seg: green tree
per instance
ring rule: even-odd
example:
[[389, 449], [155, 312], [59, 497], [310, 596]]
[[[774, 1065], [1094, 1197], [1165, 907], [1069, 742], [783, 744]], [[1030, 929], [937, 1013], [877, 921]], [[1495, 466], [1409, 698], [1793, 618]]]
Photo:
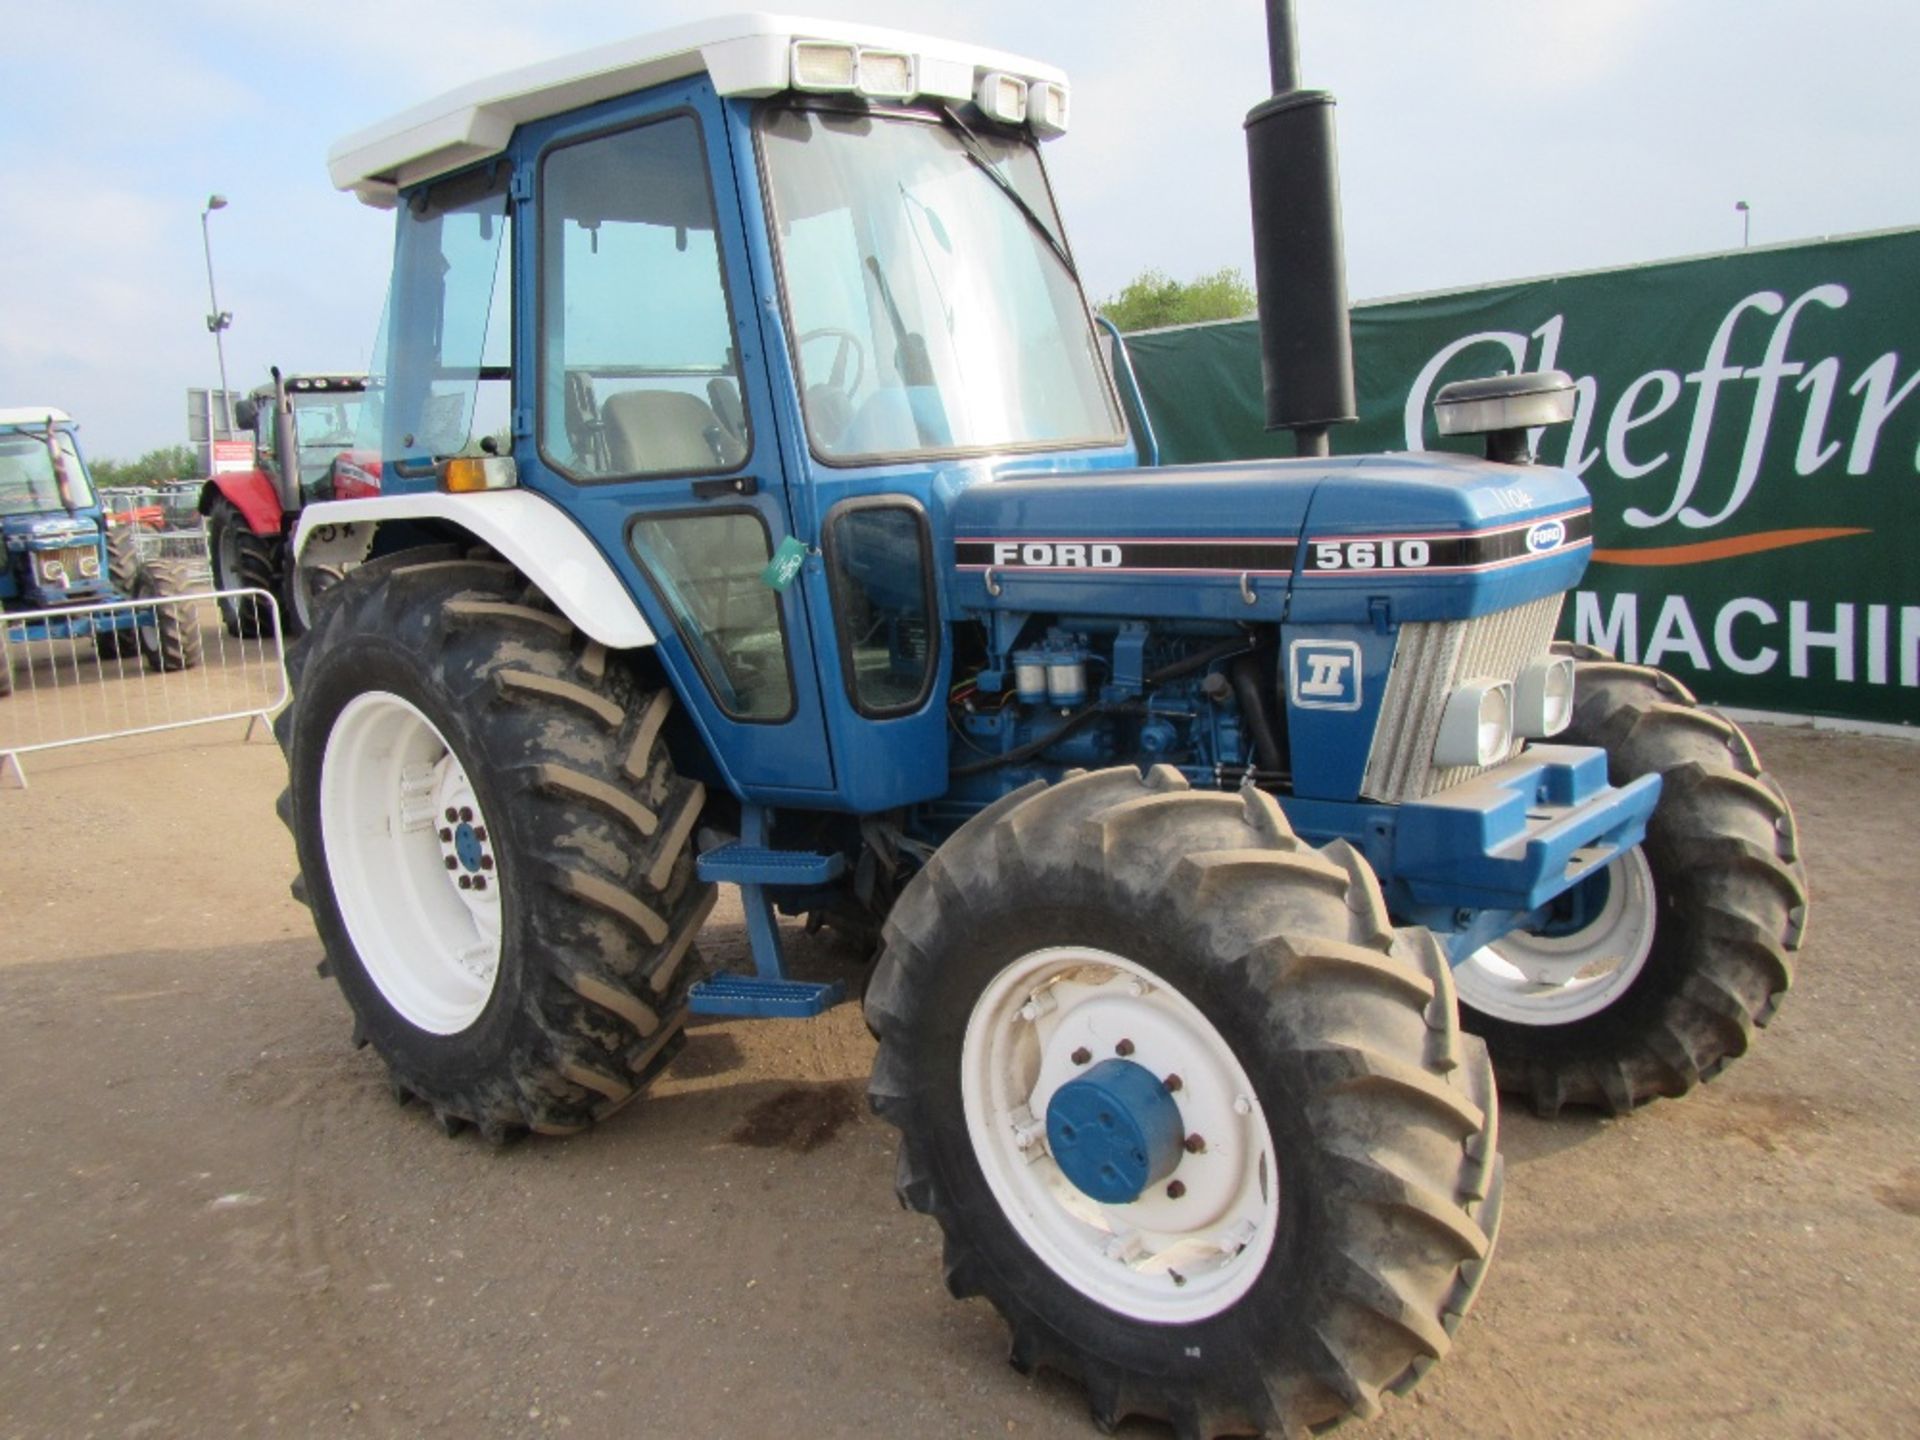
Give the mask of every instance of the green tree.
[[119, 461], [107, 458], [90, 460], [88, 469], [96, 486], [154, 488], [176, 480], [198, 478], [201, 470], [199, 457], [191, 446], [175, 445], [151, 450], [132, 461]]
[[1154, 268], [1144, 271], [1112, 297], [1095, 305], [1098, 312], [1112, 321], [1121, 331], [1127, 332], [1208, 321], [1234, 319], [1252, 315], [1258, 306], [1255, 291], [1237, 267], [1226, 267], [1183, 283]]

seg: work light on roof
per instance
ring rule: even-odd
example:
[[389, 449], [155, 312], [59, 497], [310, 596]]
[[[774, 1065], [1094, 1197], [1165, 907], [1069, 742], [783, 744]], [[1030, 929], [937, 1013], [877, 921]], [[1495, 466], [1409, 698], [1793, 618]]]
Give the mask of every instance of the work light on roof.
[[1028, 85], [1024, 79], [998, 70], [982, 75], [976, 85], [976, 103], [983, 114], [993, 120], [1012, 126], [1025, 122], [1028, 106]]
[[1046, 137], [1064, 133], [1068, 123], [1068, 103], [1066, 87], [1055, 83], [1035, 81], [1028, 89], [1026, 100], [1026, 119], [1037, 136]]
[[820, 93], [855, 92], [875, 99], [911, 99], [916, 92], [914, 57], [908, 53], [831, 42], [802, 40], [794, 42], [791, 53], [791, 83], [796, 90]]
[[860, 93], [877, 98], [908, 99], [916, 93], [913, 57], [907, 53], [861, 48], [858, 57], [858, 88]]

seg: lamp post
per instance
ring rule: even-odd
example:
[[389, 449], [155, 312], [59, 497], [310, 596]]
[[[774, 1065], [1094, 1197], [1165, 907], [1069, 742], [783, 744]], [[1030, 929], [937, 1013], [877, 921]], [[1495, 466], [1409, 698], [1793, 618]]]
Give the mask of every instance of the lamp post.
[[[224, 196], [217, 193], [210, 195], [201, 216], [209, 289], [211, 312], [206, 318], [207, 327], [215, 338], [221, 389], [221, 407], [226, 417], [220, 431], [220, 438], [230, 438], [233, 428], [233, 415], [224, 362], [222, 332], [231, 325], [232, 314], [219, 308], [215, 287], [208, 221], [211, 212], [225, 208], [228, 202]], [[209, 422], [213, 421], [213, 410], [209, 406]]]
[[1750, 247], [1750, 218], [1751, 212], [1749, 203], [1744, 200], [1736, 201], [1735, 209], [1742, 215], [1743, 229], [1743, 248]]

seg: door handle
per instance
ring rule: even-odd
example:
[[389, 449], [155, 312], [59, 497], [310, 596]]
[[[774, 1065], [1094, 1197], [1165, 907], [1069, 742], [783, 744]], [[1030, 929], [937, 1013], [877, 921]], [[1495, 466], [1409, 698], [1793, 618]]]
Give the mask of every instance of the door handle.
[[691, 489], [695, 499], [712, 499], [730, 496], [751, 496], [757, 494], [760, 487], [756, 476], [746, 475], [693, 481]]

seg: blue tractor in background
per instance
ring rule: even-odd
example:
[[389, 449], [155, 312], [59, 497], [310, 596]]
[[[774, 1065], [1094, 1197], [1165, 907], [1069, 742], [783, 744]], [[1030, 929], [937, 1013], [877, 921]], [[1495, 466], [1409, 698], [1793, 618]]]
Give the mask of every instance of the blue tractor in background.
[[[0, 409], [0, 535], [4, 535], [4, 565], [0, 565], [0, 612], [33, 612], [97, 606], [135, 599], [159, 599], [187, 591], [186, 573], [173, 562], [140, 560], [130, 527], [110, 528], [81, 456], [75, 422], [63, 412], [46, 407]], [[98, 614], [6, 624], [8, 643], [91, 638], [102, 660], [138, 656], [153, 671], [178, 671], [200, 664], [202, 638], [185, 606], [150, 606]], [[0, 696], [11, 695], [14, 685], [12, 656], [0, 663]]]
[[[1268, 16], [1276, 92], [1248, 120], [1270, 419], [1299, 436], [1298, 459], [1159, 469], [1090, 314], [1039, 151], [1070, 123], [1068, 80], [1051, 66], [977, 47], [841, 23], [740, 16], [645, 37], [464, 88], [336, 145], [334, 183], [398, 215], [393, 284], [376, 360], [383, 493], [304, 509], [292, 544], [300, 562], [342, 571], [289, 660], [295, 699], [275, 724], [291, 770], [282, 805], [331, 972], [401, 1097], [490, 1137], [579, 1131], [630, 1101], [673, 1058], [690, 1015], [810, 1016], [842, 999], [841, 985], [787, 975], [776, 914], [804, 914], [878, 942], [862, 1003], [877, 1041], [870, 1102], [900, 1132], [899, 1198], [941, 1224], [949, 1288], [990, 1299], [1011, 1325], [1013, 1362], [1080, 1377], [1102, 1426], [1142, 1412], [1188, 1436], [1296, 1430], [1373, 1412], [1443, 1356], [1486, 1271], [1502, 1204], [1495, 1082], [1546, 1112], [1680, 1094], [1742, 1052], [1787, 987], [1807, 901], [1790, 809], [1740, 731], [1658, 672], [1554, 646], [1557, 616], [1589, 555], [1590, 499], [1571, 475], [1529, 463], [1528, 431], [1572, 413], [1564, 376], [1495, 377], [1441, 395], [1441, 429], [1485, 436], [1488, 455], [1330, 456], [1326, 429], [1352, 413], [1329, 96], [1298, 88], [1285, 7]], [[756, 972], [708, 974], [693, 945], [722, 881], [740, 886]]]

